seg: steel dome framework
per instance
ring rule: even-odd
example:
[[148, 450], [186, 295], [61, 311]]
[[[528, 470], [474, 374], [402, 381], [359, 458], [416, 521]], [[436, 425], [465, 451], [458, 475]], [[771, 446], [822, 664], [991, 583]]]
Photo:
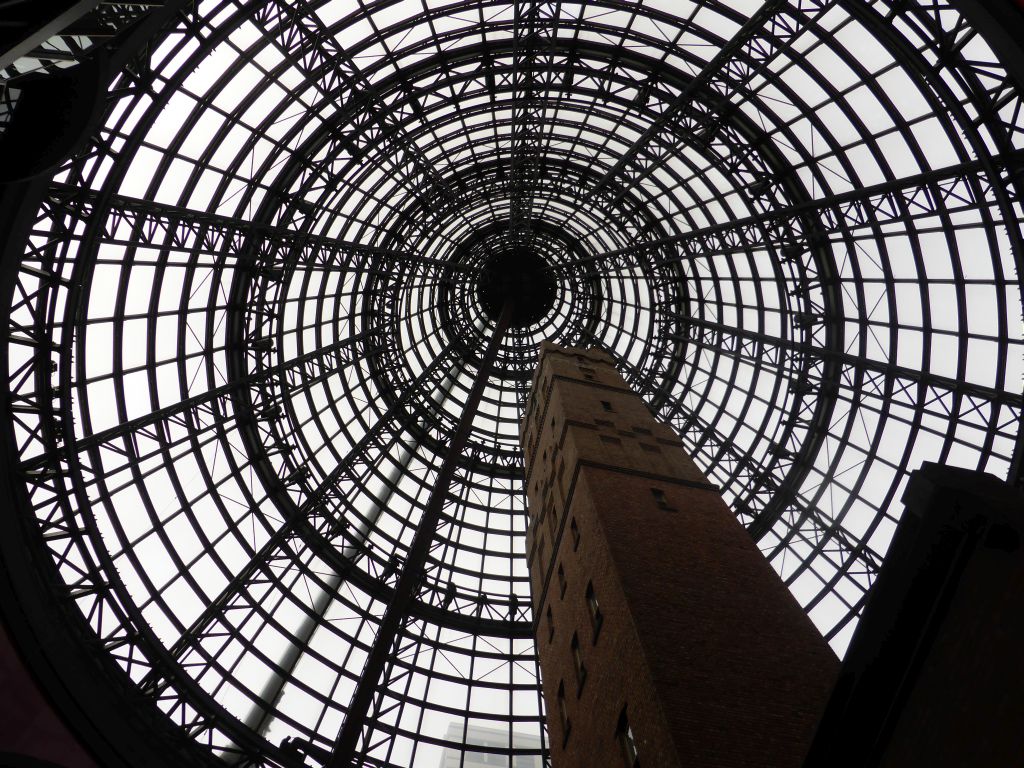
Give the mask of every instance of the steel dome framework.
[[[9, 485], [24, 512], [6, 537], [6, 562], [32, 569], [37, 625], [57, 621], [90, 658], [88, 674], [135, 705], [126, 717], [182, 764], [296, 765], [291, 739], [321, 765], [346, 729], [366, 766], [436, 765], [444, 748], [523, 758], [543, 752], [544, 728], [524, 551], [526, 519], [517, 428], [540, 340], [607, 348], [659, 417], [670, 421], [824, 634], [842, 654], [894, 528], [906, 474], [927, 459], [1018, 477], [1021, 469], [1024, 123], [1020, 89], [980, 33], [948, 2], [412, 2], [213, 0], [183, 9], [152, 45], [148, 66], [125, 71], [110, 89], [103, 123], [84, 150], [37, 188], [8, 286]], [[495, 338], [499, 318], [486, 293], [497, 261], [530, 260], [550, 294]], [[414, 586], [393, 640], [380, 628], [403, 579]], [[418, 527], [428, 531], [425, 568], [408, 561]], [[502, 730], [501, 740], [473, 744], [475, 726]], [[97, 687], [68, 677], [67, 687], [87, 701]], [[451, 450], [462, 420], [468, 432], [464, 449]], [[439, 525], [422, 523], [434, 498]]]

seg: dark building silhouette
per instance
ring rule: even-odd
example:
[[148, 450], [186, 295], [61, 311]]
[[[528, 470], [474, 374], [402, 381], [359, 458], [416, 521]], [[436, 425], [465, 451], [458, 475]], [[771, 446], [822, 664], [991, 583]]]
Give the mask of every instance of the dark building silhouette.
[[[97, 768], [95, 761], [47, 700], [44, 694], [32, 678], [6, 634], [0, 627], [0, 689], [3, 693], [0, 703], [0, 764], [16, 768], [26, 768], [56, 765], [66, 768]], [[50, 762], [29, 763], [29, 759]]]
[[[529, 563], [527, 497], [519, 438], [540, 342], [599, 351], [679, 445], [738, 523], [760, 595], [781, 607], [764, 621], [797, 626], [812, 658], [827, 644], [845, 663], [808, 758], [833, 767], [842, 744], [862, 745], [861, 765], [904, 760], [905, 748], [951, 759], [979, 731], [998, 765], [1017, 744], [998, 722], [1013, 715], [1012, 658], [963, 649], [1017, 645], [1010, 594], [989, 584], [985, 573], [1015, 579], [1013, 539], [995, 519], [1023, 481], [1024, 271], [1024, 9], [1006, 0], [713, 0], [548, 2], [291, 0], [16, 0], [0, 7], [0, 511], [1, 726], [0, 764], [167, 768], [429, 767], [462, 759], [515, 768], [567, 754], [549, 739]], [[885, 576], [883, 562], [917, 520], [909, 478], [926, 462], [949, 468], [952, 487], [935, 499], [984, 497], [985, 523], [923, 514], [904, 576]], [[803, 715], [768, 730], [796, 754], [805, 732]], [[596, 646], [577, 636], [589, 678], [577, 703], [597, 688]], [[619, 707], [612, 728], [624, 750], [638, 720]], [[647, 499], [668, 516], [673, 505], [678, 483]], [[848, 730], [854, 711], [880, 714], [863, 732]], [[584, 718], [576, 716], [568, 747], [581, 750]], [[822, 637], [810, 636], [779, 581]], [[762, 640], [766, 655], [797, 650]]]
[[1018, 726], [1024, 713], [1024, 698], [1011, 682], [1024, 674], [1024, 658], [1020, 651], [1024, 635], [1024, 514], [1024, 493], [989, 475], [928, 463], [912, 475], [903, 500], [907, 510], [853, 641], [819, 728], [805, 768], [924, 765], [942, 768], [965, 765], [1013, 765], [1024, 755], [1024, 738]]

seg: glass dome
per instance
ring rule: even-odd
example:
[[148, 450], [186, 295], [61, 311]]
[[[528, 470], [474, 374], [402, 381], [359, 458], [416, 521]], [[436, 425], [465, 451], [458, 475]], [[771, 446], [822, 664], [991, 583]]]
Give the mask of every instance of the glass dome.
[[[605, 348], [658, 416], [672, 425], [837, 653], [843, 654], [897, 522], [906, 474], [929, 460], [1011, 476], [1021, 467], [1023, 121], [1020, 93], [983, 37], [947, 2], [602, 0], [583, 2], [203, 0], [152, 43], [147, 68], [118, 77], [91, 143], [48, 182], [16, 278], [6, 345], [17, 491], [55, 574], [53, 590], [80, 613], [112, 676], [138, 700], [163, 712], [164, 739], [185, 737], [234, 765], [290, 765], [295, 743], [319, 766], [333, 748], [474, 381], [487, 382], [445, 503], [419, 587], [374, 693], [358, 752], [365, 766], [437, 766], [446, 754], [487, 753], [495, 766], [540, 764], [545, 738], [524, 546], [526, 517], [517, 429], [540, 341]], [[493, 370], [480, 369], [508, 285], [534, 296], [502, 338]]]

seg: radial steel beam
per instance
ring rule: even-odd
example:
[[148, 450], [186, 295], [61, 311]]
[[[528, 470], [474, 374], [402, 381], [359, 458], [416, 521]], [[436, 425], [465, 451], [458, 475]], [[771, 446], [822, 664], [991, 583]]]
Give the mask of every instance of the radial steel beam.
[[[309, 516], [329, 491], [333, 489], [350, 466], [365, 459], [365, 452], [400, 415], [415, 394], [450, 356], [452, 347], [448, 346], [435, 360], [389, 408], [352, 448], [339, 463], [307, 497], [302, 504], [293, 506], [281, 527], [277, 529], [248, 562], [207, 606], [203, 612], [170, 648], [169, 653], [176, 660], [197, 644], [214, 622], [225, 613], [225, 608], [235, 596], [245, 592], [245, 588], [253, 578], [270, 569], [268, 563], [271, 557], [296, 536], [302, 535]], [[158, 675], [160, 670], [154, 670], [154, 676], [139, 683], [142, 690], [155, 691], [163, 685]]]
[[[754, 41], [764, 37], [764, 26], [788, 4], [784, 0], [768, 0], [740, 27], [733, 36], [687, 85], [668, 108], [625, 150], [620, 153], [618, 159], [597, 184], [595, 193], [602, 192], [610, 182], [624, 172], [652, 142], [658, 134], [679, 122], [695, 121], [688, 134], [701, 127], [711, 114], [695, 110], [695, 104], [702, 93], [710, 89], [721, 103], [728, 101], [728, 96], [734, 92], [736, 83], [727, 77], [737, 73], [730, 71], [731, 63], [737, 55]], [[630, 177], [615, 199], [619, 200], [629, 189], [642, 181], [653, 168], [649, 166]], [[761, 40], [763, 47], [769, 49], [774, 54], [779, 50], [768, 40]], [[716, 80], [720, 81], [717, 88], [712, 87]], [[746, 77], [753, 76], [752, 70]]]
[[[234, 250], [237, 261], [267, 259], [270, 252], [287, 251], [302, 268], [342, 269], [347, 266], [346, 253], [373, 257], [389, 263], [425, 265], [453, 272], [475, 272], [474, 268], [395, 249], [389, 249], [291, 229], [287, 227], [248, 220], [114, 194], [101, 205], [97, 191], [54, 182], [47, 193], [51, 203], [63, 205], [77, 219], [85, 221], [98, 214], [104, 216], [98, 236], [102, 242], [132, 245], [164, 245], [170, 243], [179, 248], [219, 255], [227, 248]], [[255, 238], [257, 251], [247, 254], [243, 251], [248, 238]], [[126, 224], [132, 235], [126, 237], [122, 231]]]
[[[334, 342], [324, 347], [276, 364], [258, 372], [228, 382], [222, 385], [119, 424], [75, 439], [49, 453], [42, 453], [23, 462], [19, 467], [23, 473], [55, 464], [64, 456], [102, 446], [118, 438], [129, 437], [140, 430], [214, 401], [235, 391], [281, 374], [347, 351], [354, 352], [360, 343], [372, 337], [374, 331], [363, 331], [348, 338]], [[23, 409], [39, 410], [38, 404], [20, 401], [16, 396], [12, 396], [12, 410], [17, 411]]]
[[434, 486], [415, 533], [392, 598], [386, 609], [340, 731], [327, 768], [348, 768], [356, 764], [358, 742], [366, 723], [373, 697], [410, 606], [420, 588], [423, 571], [444, 507], [448, 500], [451, 483], [472, 429], [473, 423], [503, 339], [513, 315], [514, 304], [507, 299], [481, 360], [476, 379], [468, 395], [462, 415], [448, 445], [448, 449], [434, 482]]
[[100, 4], [98, 0], [79, 0], [75, 2], [38, 3], [24, 4], [29, 7], [27, 11], [19, 7], [6, 11], [10, 15], [5, 25], [9, 30], [9, 38], [0, 43], [0, 69], [8, 67], [22, 56], [26, 56], [36, 49], [52, 36], [56, 35], [93, 10]]
[[[698, 318], [678, 316], [679, 320], [689, 326], [708, 330], [760, 345], [771, 346], [812, 357], [835, 360], [843, 366], [878, 374], [890, 379], [910, 382], [1015, 408], [1024, 407], [1024, 395], [1014, 392], [942, 375], [926, 370], [920, 370], [899, 365], [888, 360], [873, 359], [846, 352], [805, 345], [793, 339], [787, 339]], [[681, 333], [675, 337], [682, 341], [695, 341], [693, 337]]]
[[515, 4], [514, 14], [513, 93], [511, 137], [508, 190], [509, 198], [509, 235], [513, 242], [530, 239], [531, 216], [538, 172], [538, 151], [537, 142], [544, 123], [544, 104], [538, 95], [535, 71], [537, 60], [542, 3], [531, 0]]
[[[842, 228], [855, 228], [893, 221], [905, 221], [917, 215], [931, 216], [948, 201], [959, 201], [966, 207], [976, 206], [978, 193], [983, 193], [992, 183], [984, 171], [987, 165], [1019, 171], [1024, 165], [1024, 151], [1018, 150], [1004, 154], [927, 171], [795, 205], [773, 209], [739, 219], [721, 222], [691, 231], [596, 254], [560, 264], [551, 269], [563, 272], [585, 265], [599, 265], [605, 268], [632, 268], [641, 264], [637, 257], [644, 253], [670, 247], [678, 247], [685, 252], [654, 262], [653, 267], [687, 258], [741, 252], [751, 248], [762, 247], [769, 241], [777, 246], [798, 245]], [[801, 225], [810, 216], [820, 217], [824, 229], [804, 233]], [[765, 230], [769, 230], [776, 236], [766, 242]]]
[[411, 169], [411, 193], [425, 204], [428, 210], [440, 218], [446, 211], [455, 210], [457, 216], [463, 216], [457, 204], [464, 190], [452, 186], [452, 176], [428, 156], [406, 128], [406, 120], [412, 117], [426, 122], [426, 114], [421, 98], [404, 82], [407, 100], [390, 103], [383, 98], [376, 84], [367, 77], [363, 66], [333, 34], [317, 13], [315, 5], [307, 0], [269, 0], [258, 14], [259, 26], [297, 70], [305, 75], [323, 95], [346, 106], [349, 129], [343, 140], [353, 155], [361, 151], [367, 142], [381, 137], [389, 146], [391, 154]]

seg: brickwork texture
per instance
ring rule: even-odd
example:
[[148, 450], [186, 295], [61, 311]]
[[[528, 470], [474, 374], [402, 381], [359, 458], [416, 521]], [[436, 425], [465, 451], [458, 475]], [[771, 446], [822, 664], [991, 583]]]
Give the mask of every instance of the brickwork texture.
[[554, 768], [613, 768], [632, 764], [661, 768], [799, 768], [838, 671], [838, 660], [722, 499], [693, 462], [671, 428], [656, 421], [604, 352], [544, 344], [521, 432], [531, 522], [527, 538], [537, 635]]

